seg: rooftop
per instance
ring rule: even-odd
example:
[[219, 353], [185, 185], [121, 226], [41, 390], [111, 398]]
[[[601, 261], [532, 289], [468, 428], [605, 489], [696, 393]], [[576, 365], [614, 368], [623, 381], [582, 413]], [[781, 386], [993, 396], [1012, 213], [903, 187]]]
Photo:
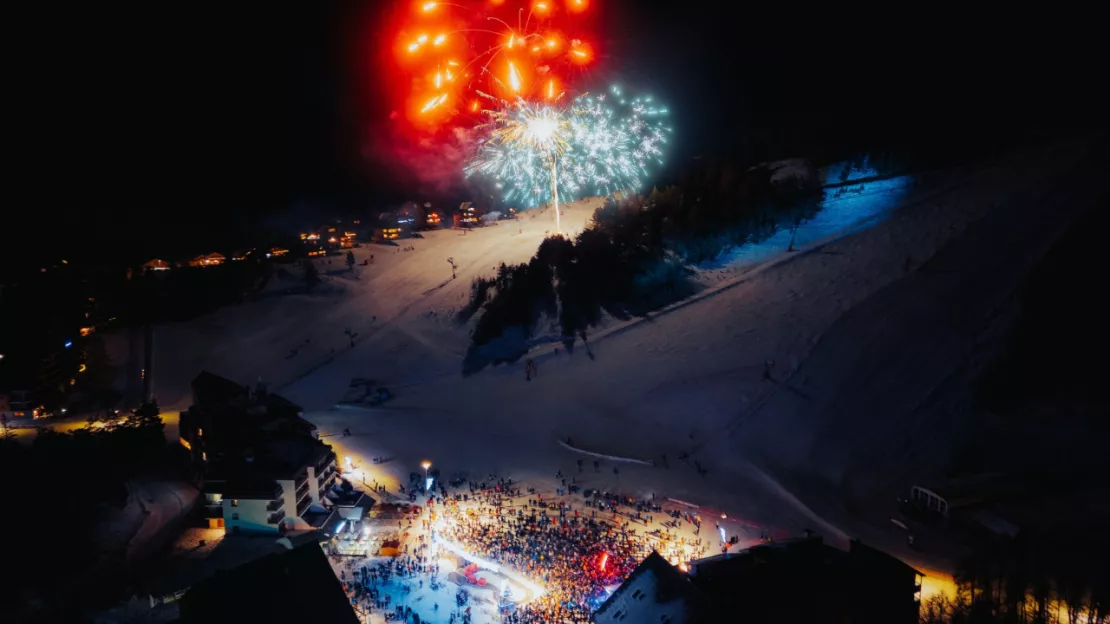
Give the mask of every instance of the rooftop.
[[[657, 552], [653, 551], [642, 561], [622, 584], [595, 613], [596, 621], [604, 621], [611, 610], [615, 611], [609, 618], [622, 619], [615, 614], [623, 610], [637, 621], [645, 620], [650, 614], [654, 616], [656, 611], [677, 611], [682, 613], [681, 619], [672, 617], [667, 620], [676, 624], [693, 621], [704, 607], [706, 597], [684, 574], [668, 562]], [[637, 590], [645, 592], [652, 602], [641, 602], [629, 599], [628, 592], [636, 594]], [[660, 621], [661, 617], [651, 617], [651, 621]]]
[[[318, 543], [307, 543], [284, 552], [271, 554], [226, 572], [221, 572], [189, 589], [181, 601], [181, 614], [183, 623], [264, 622], [268, 624], [303, 624], [307, 622], [320, 622], [357, 624], [358, 620], [340, 582], [336, 577]], [[282, 600], [275, 597], [296, 597]]]
[[195, 403], [199, 405], [220, 404], [226, 403], [240, 397], [246, 397], [249, 393], [247, 386], [240, 385], [225, 378], [203, 370], [193, 380], [191, 384]]

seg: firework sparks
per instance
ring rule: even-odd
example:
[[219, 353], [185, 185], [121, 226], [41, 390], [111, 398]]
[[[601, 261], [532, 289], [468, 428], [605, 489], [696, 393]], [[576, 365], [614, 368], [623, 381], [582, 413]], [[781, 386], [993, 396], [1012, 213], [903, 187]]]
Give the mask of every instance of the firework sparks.
[[554, 100], [566, 87], [573, 87], [573, 78], [595, 59], [593, 48], [583, 40], [587, 34], [592, 9], [588, 0], [456, 0], [452, 2], [416, 1], [397, 36], [396, 58], [413, 85], [406, 117], [419, 125], [434, 127], [458, 115], [476, 112], [468, 104], [478, 88], [505, 99]]
[[641, 189], [654, 166], [662, 163], [669, 128], [664, 125], [667, 110], [654, 106], [650, 97], [626, 99], [615, 86], [608, 95], [581, 95], [565, 106], [531, 103], [521, 100], [489, 112], [490, 122], [482, 128], [488, 131], [487, 137], [463, 172], [468, 176], [478, 175], [491, 179], [506, 201], [519, 201], [527, 207], [550, 201], [556, 208], [559, 201], [586, 195], [607, 195], [614, 192]]

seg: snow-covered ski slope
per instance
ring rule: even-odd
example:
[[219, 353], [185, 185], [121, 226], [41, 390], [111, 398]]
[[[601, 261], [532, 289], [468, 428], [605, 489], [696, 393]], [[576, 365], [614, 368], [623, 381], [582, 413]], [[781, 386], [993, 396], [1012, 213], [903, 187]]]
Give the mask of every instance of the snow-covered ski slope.
[[[613, 323], [590, 334], [591, 358], [579, 343], [573, 354], [546, 344], [535, 349], [538, 376], [526, 382], [522, 363], [493, 367], [464, 379], [460, 367], [469, 336], [450, 319], [465, 302], [473, 276], [491, 274], [497, 263], [525, 261], [553, 221], [544, 213], [463, 235], [444, 230], [410, 242], [415, 252], [377, 246], [355, 250], [358, 262], [374, 253], [375, 265], [360, 268], [358, 280], [338, 274], [322, 289], [336, 294], [275, 296], [159, 330], [155, 389], [163, 403], [187, 405], [189, 379], [203, 368], [247, 383], [261, 377], [307, 411], [326, 434], [349, 427], [356, 436], [327, 439], [357, 459], [384, 456], [398, 460], [368, 470], [379, 482], [404, 477], [426, 456], [445, 470], [496, 471], [530, 479], [573, 467], [575, 455], [556, 442], [570, 437], [578, 448], [654, 461], [657, 467], [621, 466], [619, 474], [599, 472], [593, 485], [640, 493], [654, 492], [726, 511], [755, 538], [761, 528], [821, 530], [831, 537], [867, 533], [867, 523], [843, 510], [843, 499], [868, 500], [938, 469], [968, 402], [963, 382], [990, 347], [976, 339], [1022, 278], [1075, 216], [1096, 199], [1108, 160], [1103, 142], [1077, 141], [1007, 155], [991, 163], [932, 174], [926, 181], [895, 191], [876, 189], [890, 201], [849, 215], [850, 196], [835, 197], [799, 238], [802, 248], [789, 254], [780, 235], [700, 272], [703, 293], [645, 319]], [[335, 410], [352, 378], [368, 378], [393, 389], [396, 398], [377, 410]], [[567, 206], [568, 230], [582, 229], [596, 201]], [[449, 256], [459, 265], [458, 279], [450, 280]], [[352, 349], [345, 329], [359, 333]], [[343, 269], [340, 258], [321, 269]]]

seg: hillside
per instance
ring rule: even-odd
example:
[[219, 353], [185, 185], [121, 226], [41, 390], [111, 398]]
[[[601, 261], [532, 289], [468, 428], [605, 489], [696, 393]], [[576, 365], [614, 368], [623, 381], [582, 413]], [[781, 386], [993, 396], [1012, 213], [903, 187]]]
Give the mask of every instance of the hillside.
[[[872, 506], [914, 477], [936, 473], [950, 451], [969, 400], [965, 380], [994, 348], [992, 322], [1024, 276], [1069, 223], [1097, 198], [1100, 172], [1108, 165], [1104, 144], [1069, 143], [1012, 154], [981, 166], [938, 173], [894, 194], [880, 207], [835, 210], [835, 200], [808, 227], [802, 249], [789, 254], [783, 241], [772, 240], [698, 271], [702, 293], [649, 318], [611, 324], [570, 353], [549, 344], [536, 345], [537, 378], [526, 382], [522, 364], [497, 366], [463, 379], [459, 368], [469, 338], [449, 317], [465, 302], [472, 277], [531, 256], [550, 221], [542, 214], [465, 235], [445, 230], [411, 242], [414, 252], [373, 245], [355, 252], [359, 262], [374, 253], [375, 265], [335, 275], [317, 295], [274, 296], [159, 331], [155, 389], [163, 404], [186, 405], [188, 379], [203, 367], [245, 382], [262, 377], [308, 412], [326, 434], [349, 428], [353, 438], [328, 438], [341, 452], [363, 460], [383, 455], [398, 461], [367, 469], [378, 482], [394, 483], [426, 457], [449, 474], [464, 470], [550, 478], [559, 469], [568, 470], [576, 457], [557, 440], [608, 455], [652, 460], [656, 467], [622, 464], [619, 472], [591, 474], [590, 485], [644, 495], [654, 492], [727, 512], [733, 528], [753, 541], [763, 532], [819, 529], [833, 538], [867, 531], [869, 516], [845, 512], [845, 500]], [[397, 397], [381, 409], [334, 410], [353, 378], [369, 378], [392, 389]], [[593, 210], [588, 202], [569, 206], [564, 222], [581, 228]], [[450, 280], [449, 256], [459, 265], [458, 279]], [[353, 348], [343, 331], [359, 332]]]

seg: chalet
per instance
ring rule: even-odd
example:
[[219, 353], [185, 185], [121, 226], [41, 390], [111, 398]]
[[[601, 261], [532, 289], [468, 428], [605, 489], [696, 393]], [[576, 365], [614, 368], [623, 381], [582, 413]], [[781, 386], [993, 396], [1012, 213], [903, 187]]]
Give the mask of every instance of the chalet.
[[196, 256], [187, 263], [191, 267], [209, 267], [222, 265], [226, 262], [226, 258], [222, 254], [216, 253], [211, 253], [209, 254]]
[[142, 267], [143, 271], [147, 272], [158, 271], [166, 271], [171, 268], [168, 262], [161, 259], [155, 258], [143, 264]]
[[459, 208], [459, 212], [453, 216], [453, 227], [478, 227], [481, 223], [481, 216], [478, 210], [472, 202], [463, 202]]

